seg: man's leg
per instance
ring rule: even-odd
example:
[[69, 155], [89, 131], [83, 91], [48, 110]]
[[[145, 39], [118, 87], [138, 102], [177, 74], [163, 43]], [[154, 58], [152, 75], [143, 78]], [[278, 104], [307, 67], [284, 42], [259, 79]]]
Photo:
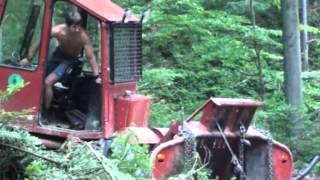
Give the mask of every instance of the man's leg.
[[45, 111], [47, 111], [48, 112], [50, 108], [53, 97], [53, 84], [58, 80], [58, 76], [54, 73], [50, 73], [46, 78], [45, 81]]
[[46, 77], [45, 82], [45, 103], [44, 101], [46, 111], [48, 111], [50, 109], [51, 103], [53, 99], [53, 86], [57, 81], [63, 77], [66, 72], [66, 71], [69, 67], [70, 66], [66, 63], [61, 63], [57, 66], [56, 66], [54, 70]]

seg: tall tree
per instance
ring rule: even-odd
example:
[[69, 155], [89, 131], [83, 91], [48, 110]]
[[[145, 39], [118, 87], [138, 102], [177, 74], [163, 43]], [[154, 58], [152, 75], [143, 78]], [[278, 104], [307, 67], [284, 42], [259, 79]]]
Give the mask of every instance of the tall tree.
[[[283, 30], [284, 58], [284, 70], [285, 90], [287, 101], [290, 106], [297, 109], [301, 109], [303, 102], [302, 88], [301, 71], [301, 60], [300, 41], [300, 37], [298, 28], [299, 22], [298, 4], [298, 0], [281, 0], [281, 7]], [[299, 118], [301, 117], [299, 111], [293, 111], [289, 116], [291, 126], [290, 127], [290, 133], [292, 137], [296, 137], [300, 135], [303, 129], [303, 121]]]
[[[301, 41], [302, 49], [302, 65], [303, 71], [305, 71], [309, 69], [309, 52], [308, 37], [308, 33], [306, 29], [305, 28], [302, 32], [302, 38], [301, 36], [302, 43]], [[300, 5], [301, 3], [301, 16], [302, 24], [306, 27], [308, 24], [307, 12], [308, 12], [307, 4], [307, 0], [301, 0]]]

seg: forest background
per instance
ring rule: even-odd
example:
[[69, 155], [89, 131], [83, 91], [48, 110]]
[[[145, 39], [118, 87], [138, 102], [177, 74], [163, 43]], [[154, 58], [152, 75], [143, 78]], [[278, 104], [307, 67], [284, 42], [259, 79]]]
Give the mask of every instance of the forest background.
[[[303, 107], [299, 109], [293, 109], [288, 106], [284, 92], [283, 53], [282, 32], [280, 0], [257, 0], [253, 1], [235, 0], [152, 0], [116, 0], [116, 2], [138, 13], [150, 9], [152, 13], [150, 20], [144, 26], [144, 61], [145, 65], [144, 78], [139, 87], [141, 92], [152, 96], [153, 102], [151, 116], [152, 126], [160, 126], [167, 127], [172, 119], [183, 120], [206, 100], [211, 97], [250, 98], [263, 101], [265, 105], [256, 115], [252, 126], [269, 130], [275, 139], [288, 145], [293, 152], [296, 166], [300, 167], [320, 152], [320, 139], [318, 135], [320, 128], [320, 104], [319, 99], [320, 65], [319, 32], [320, 0], [307, 1], [309, 26], [307, 27], [301, 25], [300, 29], [307, 29], [309, 34], [309, 68], [302, 73], [303, 89]], [[298, 120], [303, 122], [303, 134], [299, 137], [290, 137], [289, 113], [297, 110], [301, 112], [303, 116]], [[316, 171], [319, 172], [319, 166]]]

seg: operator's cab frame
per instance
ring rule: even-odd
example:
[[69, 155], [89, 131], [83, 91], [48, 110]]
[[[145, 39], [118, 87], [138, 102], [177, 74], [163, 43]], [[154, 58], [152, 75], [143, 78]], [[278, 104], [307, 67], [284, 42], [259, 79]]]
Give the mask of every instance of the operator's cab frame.
[[[9, 111], [19, 111], [33, 108], [32, 119], [21, 119], [13, 120], [12, 124], [26, 129], [34, 133], [60, 137], [75, 136], [84, 139], [97, 139], [110, 137], [116, 130], [120, 130], [131, 125], [146, 127], [147, 125], [150, 102], [150, 98], [145, 96], [136, 95], [136, 91], [137, 81], [142, 77], [142, 20], [134, 16], [129, 16], [125, 10], [110, 1], [93, 0], [89, 2], [85, 0], [35, 0], [30, 2], [41, 4], [41, 8], [39, 15], [41, 27], [38, 34], [41, 40], [39, 51], [37, 56], [38, 62], [31, 68], [22, 67], [1, 63], [1, 56], [0, 59], [0, 71], [2, 72], [0, 76], [0, 90], [4, 91], [9, 84], [9, 79], [18, 80], [28, 84], [19, 92], [12, 97], [3, 107]], [[99, 115], [99, 127], [91, 129], [77, 130], [60, 127], [49, 127], [40, 123], [43, 100], [43, 95], [45, 67], [45, 63], [50, 53], [50, 36], [51, 28], [54, 23], [53, 16], [56, 11], [56, 4], [61, 2], [69, 4], [78, 9], [82, 16], [84, 28], [88, 28], [87, 17], [89, 16], [97, 22], [98, 31], [99, 36], [98, 40], [91, 38], [92, 43], [99, 44], [97, 49], [99, 62], [101, 81], [100, 85], [90, 85], [95, 86], [97, 90], [90, 94], [96, 95], [94, 102], [99, 98], [100, 102], [94, 106], [101, 105], [98, 110], [92, 110]], [[6, 8], [9, 8], [10, 0], [0, 0], [0, 16], [4, 21], [1, 26], [6, 26]], [[92, 74], [84, 69], [79, 78], [85, 79]], [[27, 41], [33, 42], [32, 38]], [[82, 94], [85, 96], [89, 94]]]

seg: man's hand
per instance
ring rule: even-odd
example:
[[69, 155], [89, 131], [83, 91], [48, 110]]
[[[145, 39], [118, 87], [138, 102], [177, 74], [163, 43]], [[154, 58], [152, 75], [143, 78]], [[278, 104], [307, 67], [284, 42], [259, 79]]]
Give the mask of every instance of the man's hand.
[[23, 58], [18, 64], [23, 66], [28, 64], [29, 62], [28, 58]]

